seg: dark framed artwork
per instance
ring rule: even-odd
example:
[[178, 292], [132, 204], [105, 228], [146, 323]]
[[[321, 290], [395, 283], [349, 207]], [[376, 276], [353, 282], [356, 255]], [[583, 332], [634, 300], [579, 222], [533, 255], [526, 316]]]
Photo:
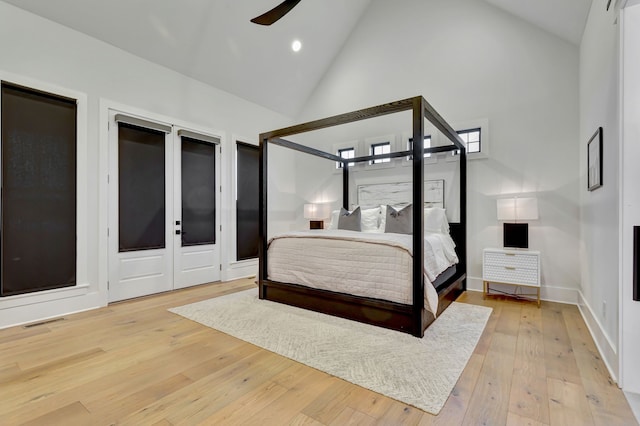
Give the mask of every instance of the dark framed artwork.
[[633, 301], [640, 301], [640, 226], [634, 226], [633, 229]]
[[588, 190], [592, 191], [602, 186], [603, 182], [603, 130], [601, 126], [598, 129], [589, 140], [587, 146], [587, 154], [588, 158], [587, 165]]

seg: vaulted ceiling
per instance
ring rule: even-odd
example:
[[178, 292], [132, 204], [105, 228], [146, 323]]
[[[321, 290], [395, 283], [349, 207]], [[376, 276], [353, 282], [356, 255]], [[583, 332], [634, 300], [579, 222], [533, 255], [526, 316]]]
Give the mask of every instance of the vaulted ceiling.
[[[275, 6], [282, 0], [57, 0], [53, 1], [31, 0], [3, 0], [8, 3], [69, 27], [156, 63], [278, 112], [294, 116], [305, 103], [362, 16], [372, 4], [372, 0], [303, 0], [287, 15], [272, 26], [259, 26], [248, 21]], [[487, 2], [546, 30], [571, 43], [579, 44], [592, 0], [478, 0]], [[290, 45], [294, 39], [302, 41], [302, 49], [295, 54]]]
[[550, 32], [571, 43], [579, 45], [582, 37], [592, 0], [484, 0], [490, 3], [541, 28]]

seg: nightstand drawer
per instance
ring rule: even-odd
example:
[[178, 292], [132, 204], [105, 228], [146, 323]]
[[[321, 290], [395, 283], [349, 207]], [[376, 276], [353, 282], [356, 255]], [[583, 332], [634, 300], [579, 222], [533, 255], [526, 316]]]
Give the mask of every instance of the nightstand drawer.
[[537, 266], [535, 269], [527, 268], [520, 268], [511, 266], [485, 265], [483, 272], [483, 279], [486, 281], [519, 284], [523, 284], [535, 286], [539, 286], [539, 279]]
[[534, 269], [538, 269], [538, 256], [524, 253], [510, 253], [500, 252], [484, 251], [484, 266], [494, 266], [518, 268]]

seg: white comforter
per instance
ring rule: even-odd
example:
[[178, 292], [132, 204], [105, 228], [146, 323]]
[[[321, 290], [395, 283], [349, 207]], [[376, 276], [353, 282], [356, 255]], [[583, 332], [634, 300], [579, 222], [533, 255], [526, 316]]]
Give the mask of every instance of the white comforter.
[[[360, 296], [376, 298], [406, 304], [413, 304], [412, 285], [412, 235], [388, 233], [368, 233], [340, 230], [313, 230], [286, 233], [276, 236], [269, 241], [267, 271], [269, 278], [275, 281], [295, 283], [311, 287]], [[449, 235], [434, 233], [427, 233], [424, 238], [424, 264], [425, 284], [430, 284], [438, 275], [458, 261], [455, 251], [455, 244]], [[433, 285], [425, 285], [425, 307], [435, 314], [437, 311], [438, 299], [437, 293]]]

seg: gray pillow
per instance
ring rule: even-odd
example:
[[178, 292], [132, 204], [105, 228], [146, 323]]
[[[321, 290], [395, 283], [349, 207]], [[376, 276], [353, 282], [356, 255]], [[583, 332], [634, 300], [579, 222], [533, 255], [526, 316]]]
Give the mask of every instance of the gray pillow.
[[385, 233], [411, 234], [413, 221], [412, 205], [410, 204], [399, 210], [398, 210], [392, 206], [387, 206]]
[[356, 209], [350, 212], [342, 207], [339, 216], [338, 225], [338, 229], [357, 231], [361, 231], [361, 214], [360, 207], [357, 207]]

